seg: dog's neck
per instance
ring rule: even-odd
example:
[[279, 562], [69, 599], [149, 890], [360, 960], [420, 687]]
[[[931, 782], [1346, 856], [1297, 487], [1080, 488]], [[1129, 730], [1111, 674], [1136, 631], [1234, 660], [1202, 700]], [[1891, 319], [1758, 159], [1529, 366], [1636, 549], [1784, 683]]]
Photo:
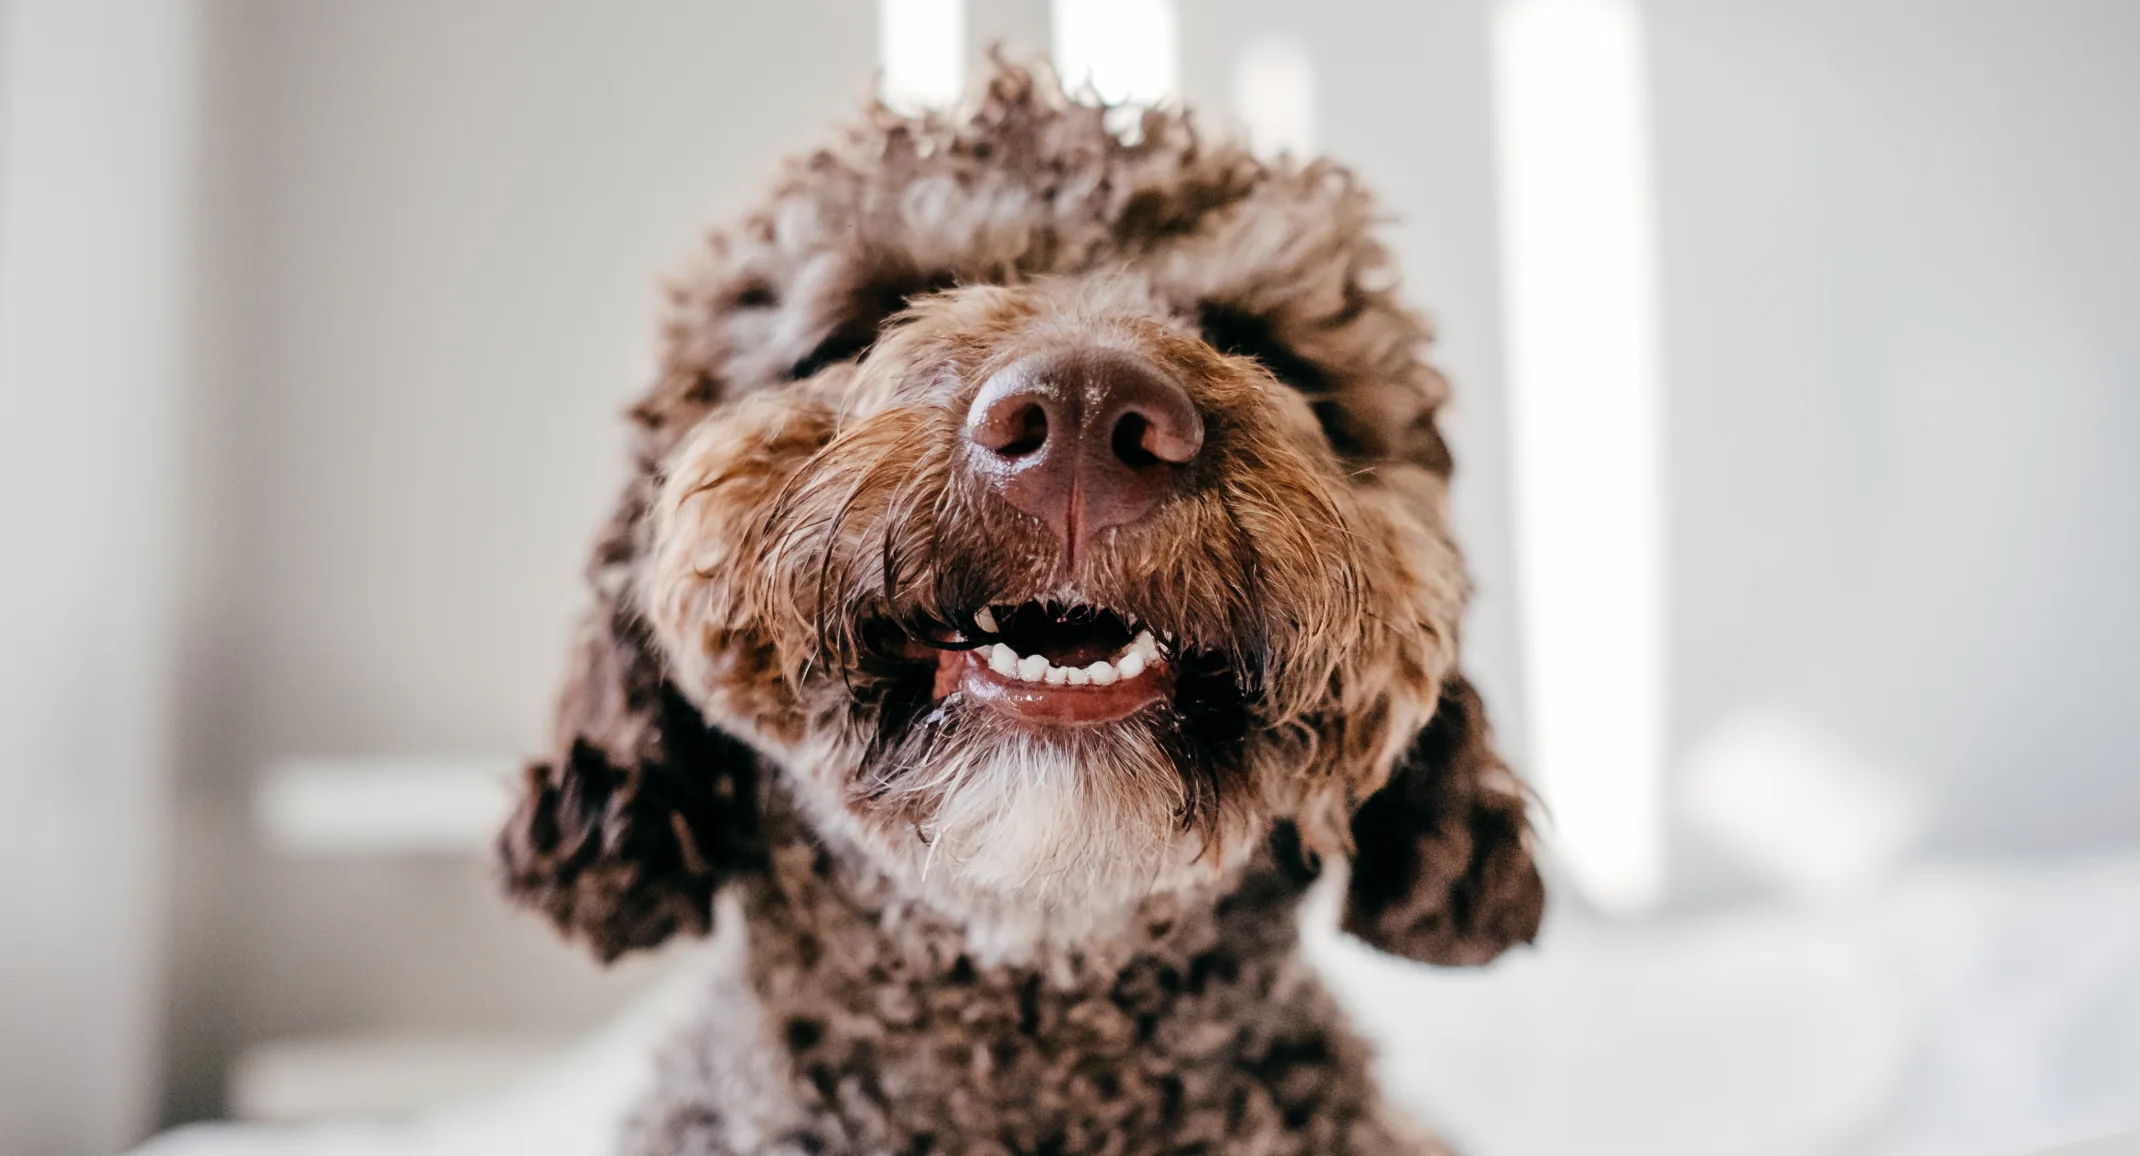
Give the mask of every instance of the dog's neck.
[[722, 910], [744, 916], [721, 931], [728, 945], [702, 1021], [676, 1040], [663, 1081], [636, 1121], [637, 1148], [650, 1151], [927, 1151], [943, 1136], [1004, 1137], [1014, 1151], [1100, 1151], [1114, 1128], [1183, 1149], [1233, 1150], [1227, 1137], [1285, 1128], [1292, 1152], [1416, 1152], [1391, 1140], [1366, 1068], [1367, 1055], [1300, 952], [1296, 914], [1311, 877], [1279, 835], [1220, 895], [1154, 897], [1113, 935], [1097, 941], [1051, 945], [1024, 960], [984, 960], [961, 925], [907, 897], [850, 849], [844, 853], [777, 803], [767, 816], [765, 865]]
[[[1289, 826], [1281, 829], [1264, 848], [1212, 886], [1153, 894], [1129, 910], [1099, 919], [1063, 918], [1018, 911], [1015, 901], [1003, 902], [1004, 915], [980, 919], [950, 915], [909, 894], [854, 847], [819, 831], [785, 797], [765, 799], [766, 872], [746, 893], [753, 972], [793, 962], [803, 974], [823, 969], [869, 972], [880, 965], [921, 985], [963, 975], [1043, 976], [1057, 987], [1112, 984], [1127, 968], [1161, 962], [1187, 966], [1214, 952], [1288, 958], [1298, 950], [1296, 911], [1315, 873], [1304, 861]], [[1051, 925], [1093, 929], [1067, 938], [1026, 930]]]

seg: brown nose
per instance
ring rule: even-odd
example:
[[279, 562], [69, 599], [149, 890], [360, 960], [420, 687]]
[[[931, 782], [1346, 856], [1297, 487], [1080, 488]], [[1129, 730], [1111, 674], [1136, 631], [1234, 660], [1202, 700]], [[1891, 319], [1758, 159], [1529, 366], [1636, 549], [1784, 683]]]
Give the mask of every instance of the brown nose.
[[966, 426], [974, 469], [1013, 506], [1043, 521], [1061, 538], [1070, 561], [1099, 530], [1133, 523], [1186, 484], [1188, 467], [1202, 447], [1205, 426], [1186, 391], [1154, 366], [1133, 355], [1107, 349], [1079, 348], [1029, 356], [1001, 370], [982, 386], [969, 411]]

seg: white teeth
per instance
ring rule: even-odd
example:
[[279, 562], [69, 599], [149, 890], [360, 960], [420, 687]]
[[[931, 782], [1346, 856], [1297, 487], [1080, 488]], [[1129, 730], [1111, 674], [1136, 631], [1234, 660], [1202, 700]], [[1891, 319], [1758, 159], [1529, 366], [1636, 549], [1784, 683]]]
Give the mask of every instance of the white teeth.
[[[1055, 686], [1108, 686], [1120, 681], [1138, 678], [1161, 661], [1160, 644], [1151, 631], [1140, 629], [1129, 643], [1118, 652], [1112, 661], [1100, 660], [1080, 668], [1058, 666], [1049, 662], [1044, 655], [1020, 655], [1007, 644], [998, 642], [980, 651], [990, 669], [1003, 677]], [[986, 633], [998, 633], [999, 625], [990, 609], [982, 608], [974, 613], [974, 624]]]

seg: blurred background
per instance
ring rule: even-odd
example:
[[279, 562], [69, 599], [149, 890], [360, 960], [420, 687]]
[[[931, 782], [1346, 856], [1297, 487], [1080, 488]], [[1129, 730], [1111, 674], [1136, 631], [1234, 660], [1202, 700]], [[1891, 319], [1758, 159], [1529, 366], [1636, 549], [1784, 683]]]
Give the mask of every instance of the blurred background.
[[1545, 795], [1558, 902], [1540, 947], [1476, 974], [1404, 967], [1316, 933], [1315, 952], [1382, 1042], [1392, 1093], [1477, 1153], [2012, 1153], [2140, 1126], [2140, 81], [2140, 7], [2125, 0], [641, 0], [0, 0], [0, 1083], [0, 1150], [34, 1156], [113, 1152], [184, 1120], [412, 1119], [537, 1078], [680, 966], [676, 954], [602, 970], [492, 895], [481, 851], [518, 759], [542, 742], [590, 538], [624, 476], [621, 408], [651, 376], [658, 277], [880, 82], [895, 103], [948, 101], [998, 40], [1116, 98], [1183, 100], [1266, 151], [1335, 154], [1381, 192], [1411, 298], [1434, 314], [1456, 394], [1457, 515], [1479, 589], [1465, 644], [1512, 754]]

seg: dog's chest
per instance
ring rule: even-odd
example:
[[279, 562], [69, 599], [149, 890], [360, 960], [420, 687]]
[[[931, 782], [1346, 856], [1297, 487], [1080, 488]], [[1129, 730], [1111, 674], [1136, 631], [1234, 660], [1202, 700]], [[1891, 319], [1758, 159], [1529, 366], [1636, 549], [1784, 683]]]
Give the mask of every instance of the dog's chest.
[[1383, 1119], [1366, 1068], [1366, 1054], [1295, 949], [1290, 903], [1271, 911], [1210, 912], [1162, 927], [1119, 965], [982, 966], [941, 938], [893, 936], [874, 924], [784, 904], [754, 907], [748, 966], [720, 984], [711, 1022], [684, 1038], [637, 1143], [647, 1152], [1121, 1154], [1147, 1152], [1386, 1153], [1430, 1151], [1397, 1139]]

